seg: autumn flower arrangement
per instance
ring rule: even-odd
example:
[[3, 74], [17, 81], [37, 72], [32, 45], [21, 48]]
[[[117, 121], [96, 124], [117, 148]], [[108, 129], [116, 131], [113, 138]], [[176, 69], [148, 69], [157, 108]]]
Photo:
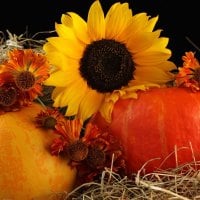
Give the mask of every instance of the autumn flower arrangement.
[[[133, 14], [127, 3], [114, 3], [105, 16], [100, 1], [96, 0], [90, 7], [86, 23], [78, 14], [71, 12], [62, 15], [60, 24], [55, 24], [57, 36], [47, 38], [43, 46], [43, 52], [38, 52], [31, 48], [14, 48], [8, 51], [6, 59], [1, 63], [0, 70], [0, 112], [3, 116], [11, 112], [17, 112], [36, 103], [41, 104], [41, 111], [37, 113], [33, 121], [36, 129], [49, 130], [53, 138], [47, 149], [49, 153], [54, 157], [66, 158], [66, 163], [77, 171], [76, 185], [92, 181], [98, 178], [104, 169], [112, 166], [112, 171], [127, 176], [127, 163], [128, 157], [122, 141], [109, 132], [109, 128], [104, 130], [90, 120], [98, 112], [107, 123], [112, 123], [112, 114], [119, 99], [126, 100], [130, 99], [137, 100], [140, 91], [147, 91], [152, 88], [166, 88], [168, 83], [172, 83], [171, 87], [188, 87], [194, 92], [199, 91], [199, 72], [200, 66], [194, 52], [187, 52], [183, 57], [183, 66], [178, 68], [170, 61], [171, 51], [167, 48], [168, 38], [161, 36], [162, 29], [154, 30], [158, 17], [152, 18], [145, 13]], [[50, 95], [52, 105], [47, 105], [43, 99], [46, 88], [51, 88]], [[173, 69], [177, 73], [172, 73]]]

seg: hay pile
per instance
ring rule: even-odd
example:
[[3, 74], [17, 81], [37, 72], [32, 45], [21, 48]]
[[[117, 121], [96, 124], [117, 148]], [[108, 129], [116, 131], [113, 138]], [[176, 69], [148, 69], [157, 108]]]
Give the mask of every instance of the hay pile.
[[[179, 166], [173, 169], [156, 171], [154, 173], [144, 174], [143, 169], [139, 170], [137, 174], [133, 174], [131, 178], [126, 177], [122, 177], [118, 174], [114, 173], [111, 168], [106, 168], [102, 173], [100, 179], [93, 182], [86, 183], [76, 188], [70, 193], [59, 194], [55, 194], [50, 197], [51, 200], [55, 199], [70, 200], [196, 200], [200, 199], [200, 171], [196, 169], [200, 169], [200, 162], [194, 160], [194, 162]], [[33, 37], [28, 37], [27, 33], [18, 36], [7, 31], [7, 35], [0, 31], [0, 64], [6, 59], [7, 55], [7, 51], [13, 48], [32, 48], [37, 51], [42, 52], [41, 46], [44, 44], [45, 40], [36, 39], [38, 35], [42, 34], [51, 33], [55, 31], [38, 33], [32, 36]]]
[[142, 170], [135, 174], [134, 174], [132, 178], [122, 177], [118, 174], [113, 173], [111, 169], [106, 169], [102, 173], [101, 179], [97, 182], [86, 183], [75, 189], [70, 193], [65, 196], [64, 200], [116, 200], [168, 200], [188, 200], [192, 199], [195, 200], [200, 199], [200, 172], [195, 168], [199, 168], [200, 162], [196, 162], [194, 163], [189, 163], [178, 167], [174, 169], [158, 171], [149, 174], [141, 175]]

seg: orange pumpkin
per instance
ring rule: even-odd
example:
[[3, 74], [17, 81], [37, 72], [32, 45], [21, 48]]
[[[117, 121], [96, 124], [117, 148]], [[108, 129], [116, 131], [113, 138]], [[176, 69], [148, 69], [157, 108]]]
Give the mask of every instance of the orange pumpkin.
[[144, 169], [149, 172], [159, 169], [175, 168], [178, 165], [183, 164], [197, 160], [200, 160], [200, 92], [195, 93], [185, 88], [156, 88], [143, 92], [138, 92], [138, 99], [121, 99], [116, 102], [112, 114], [112, 121], [110, 124], [106, 122], [99, 113], [90, 120], [102, 129], [107, 130], [121, 141], [127, 161], [128, 166], [127, 167], [130, 173], [139, 171], [145, 163]]
[[35, 116], [40, 112], [41, 108], [40, 104], [33, 103], [32, 105], [15, 112], [8, 112], [0, 116], [0, 199], [25, 200], [35, 199], [46, 200], [51, 196], [61, 192], [68, 192], [72, 190], [75, 181], [76, 171], [69, 166], [66, 160], [56, 156], [51, 155], [48, 148], [52, 141], [54, 135], [45, 130], [36, 127], [34, 121]]

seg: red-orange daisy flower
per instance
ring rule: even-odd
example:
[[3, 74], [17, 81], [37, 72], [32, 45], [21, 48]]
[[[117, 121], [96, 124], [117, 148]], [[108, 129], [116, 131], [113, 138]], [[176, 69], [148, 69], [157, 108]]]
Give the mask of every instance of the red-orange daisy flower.
[[182, 56], [183, 64], [183, 66], [178, 68], [178, 74], [176, 75], [175, 84], [180, 87], [186, 87], [191, 88], [191, 90], [195, 92], [200, 90], [200, 65], [199, 61], [195, 57], [195, 53], [190, 51], [191, 52], [186, 52], [184, 56]]
[[14, 49], [8, 52], [8, 58], [3, 65], [4, 69], [11, 74], [12, 74], [13, 78], [14, 81], [17, 88], [24, 93], [25, 97], [27, 96], [30, 100], [31, 101], [37, 97], [37, 96], [42, 94], [42, 86], [41, 86], [44, 80], [46, 80], [49, 76], [49, 72], [50, 66], [48, 62], [46, 57], [43, 54], [35, 52], [33, 49]]
[[4, 72], [0, 73], [0, 113], [3, 113], [9, 111], [14, 111], [19, 109], [20, 107], [20, 103], [18, 100], [19, 95], [20, 97], [20, 92], [18, 88], [16, 86], [13, 80], [13, 76], [8, 72], [2, 71]]
[[57, 155], [63, 152], [67, 156], [69, 160], [69, 164], [74, 167], [75, 166], [77, 167], [79, 184], [85, 182], [91, 181], [92, 180], [103, 171], [105, 167], [111, 167], [111, 163], [113, 162], [113, 171], [117, 171], [120, 169], [125, 169], [125, 160], [122, 153], [122, 148], [117, 140], [111, 135], [107, 132], [103, 132], [99, 130], [96, 126], [91, 123], [88, 123], [85, 130], [83, 131], [83, 135], [81, 135], [82, 127], [82, 123], [77, 118], [72, 120], [67, 120], [64, 122], [59, 123], [55, 126], [56, 130], [56, 133], [60, 135], [60, 137], [55, 139], [51, 146], [52, 154]]
[[82, 141], [87, 144], [88, 148], [88, 154], [81, 164], [77, 166], [78, 171], [79, 181], [80, 184], [85, 182], [92, 181], [96, 176], [101, 175], [101, 172], [106, 168], [110, 168], [112, 164], [112, 171], [115, 172], [126, 173], [125, 170], [125, 158], [123, 154], [123, 150], [121, 145], [119, 141], [114, 138], [115, 137], [108, 133], [110, 132], [101, 131], [97, 126], [92, 124], [93, 123], [88, 123]]
[[[59, 120], [55, 126], [56, 131], [54, 132], [60, 136], [60, 137], [55, 139], [52, 144], [51, 147], [51, 152], [53, 155], [57, 155], [62, 152], [65, 151], [65, 154], [67, 151], [71, 151], [75, 145], [80, 139], [80, 135], [82, 126], [82, 122], [78, 119], [72, 119], [74, 120], [67, 119], [65, 120]], [[78, 155], [78, 149], [76, 153], [71, 152], [70, 157], [71, 160], [78, 161], [82, 159], [80, 158], [76, 158], [80, 155]], [[76, 147], [79, 148], [81, 147]]]
[[56, 125], [59, 121], [60, 124], [60, 121], [65, 120], [65, 117], [61, 114], [57, 108], [53, 108], [47, 107], [46, 108], [40, 111], [35, 118], [37, 126], [37, 127], [41, 127], [49, 129], [54, 129]]

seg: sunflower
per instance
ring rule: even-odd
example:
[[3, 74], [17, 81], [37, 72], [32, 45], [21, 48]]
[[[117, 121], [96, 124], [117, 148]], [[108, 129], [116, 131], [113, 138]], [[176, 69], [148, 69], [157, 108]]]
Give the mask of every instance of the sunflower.
[[171, 52], [167, 47], [169, 39], [165, 37], [160, 37], [162, 30], [153, 30], [159, 17], [157, 16], [152, 18], [145, 13], [140, 13], [133, 15], [128, 3], [116, 3], [112, 5], [105, 16], [99, 0], [96, 0], [91, 6], [88, 13], [87, 22], [77, 14], [72, 11], [62, 15], [61, 20], [61, 24], [55, 23], [55, 28], [58, 35], [54, 37], [49, 37], [43, 47], [50, 62], [54, 67], [49, 78], [45, 81], [44, 85], [55, 86], [52, 95], [54, 102], [53, 106], [58, 107], [67, 107], [66, 116], [76, 115], [84, 120], [86, 120], [99, 110], [107, 121], [111, 121], [111, 114], [114, 103], [120, 98], [137, 98], [137, 90], [145, 90], [151, 87], [165, 85], [165, 83], [174, 79], [173, 75], [170, 71], [176, 68], [175, 64], [168, 59], [171, 57]]

